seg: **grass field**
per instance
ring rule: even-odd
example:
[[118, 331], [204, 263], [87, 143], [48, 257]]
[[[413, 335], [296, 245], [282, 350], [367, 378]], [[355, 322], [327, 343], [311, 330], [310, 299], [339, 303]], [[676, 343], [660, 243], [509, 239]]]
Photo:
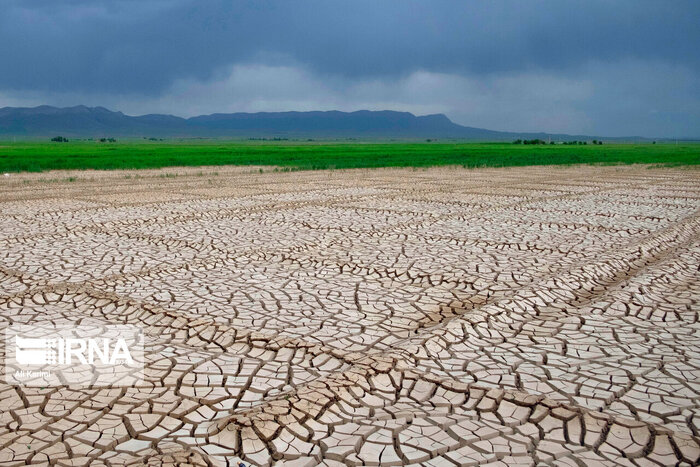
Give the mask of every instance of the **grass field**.
[[700, 144], [647, 144], [563, 145], [517, 145], [502, 143], [319, 143], [203, 142], [124, 142], [110, 143], [80, 142], [60, 143], [0, 142], [0, 172], [42, 171], [61, 169], [135, 169], [180, 166], [245, 165], [267, 165], [293, 169], [317, 169], [379, 167], [419, 167], [453, 165], [468, 167], [486, 167], [583, 164], [657, 164], [665, 166], [695, 165], [700, 163]]

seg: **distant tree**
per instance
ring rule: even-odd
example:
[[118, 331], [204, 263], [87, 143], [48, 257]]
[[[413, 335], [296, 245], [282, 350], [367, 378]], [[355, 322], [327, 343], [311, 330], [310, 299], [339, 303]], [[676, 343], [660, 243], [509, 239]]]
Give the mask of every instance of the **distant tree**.
[[520, 139], [516, 139], [518, 140], [513, 141], [513, 144], [523, 144], [523, 141]]
[[51, 138], [51, 141], [54, 142], [68, 142], [70, 141], [66, 138], [62, 136], [58, 136]]

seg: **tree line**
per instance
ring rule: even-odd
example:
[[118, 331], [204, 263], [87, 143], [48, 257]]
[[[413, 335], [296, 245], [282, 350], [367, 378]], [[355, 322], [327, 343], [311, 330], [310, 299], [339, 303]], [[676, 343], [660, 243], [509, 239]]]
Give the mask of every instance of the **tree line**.
[[[518, 139], [512, 142], [517, 145], [519, 144], [528, 145], [544, 145], [548, 144], [553, 145], [557, 144], [570, 145], [586, 145], [589, 143], [586, 141], [566, 141], [560, 142], [550, 141], [549, 143], [541, 139], [530, 139], [528, 140]], [[601, 145], [604, 143], [599, 140], [592, 140], [590, 144], [597, 145]]]

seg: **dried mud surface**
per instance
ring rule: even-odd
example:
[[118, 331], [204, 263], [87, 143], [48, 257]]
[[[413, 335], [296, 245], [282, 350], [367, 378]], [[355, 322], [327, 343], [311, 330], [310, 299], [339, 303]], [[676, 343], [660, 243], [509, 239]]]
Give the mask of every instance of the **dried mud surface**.
[[635, 167], [508, 168], [504, 169], [396, 169], [277, 173], [239, 168], [21, 175], [0, 178], [0, 327], [41, 322], [134, 324], [146, 328], [147, 378], [134, 388], [22, 387], [0, 383], [0, 466], [39, 463], [70, 465], [238, 465], [405, 465], [698, 465], [700, 453], [700, 171]]

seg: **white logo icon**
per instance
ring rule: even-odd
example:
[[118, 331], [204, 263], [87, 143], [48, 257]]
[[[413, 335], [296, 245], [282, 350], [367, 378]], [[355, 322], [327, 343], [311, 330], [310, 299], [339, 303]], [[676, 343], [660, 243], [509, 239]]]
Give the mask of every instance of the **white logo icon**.
[[11, 384], [16, 384], [41, 387], [63, 385], [112, 386], [130, 386], [143, 380], [145, 359], [142, 329], [128, 325], [110, 325], [98, 326], [74, 325], [58, 326], [44, 325], [13, 325], [5, 329], [5, 381]]
[[23, 338], [15, 336], [16, 351], [15, 356], [18, 363], [25, 365], [36, 365], [55, 364], [57, 360], [55, 348], [57, 342], [53, 339], [35, 338]]
[[125, 362], [130, 365], [134, 363], [124, 338], [117, 338], [113, 347], [111, 339], [105, 338], [97, 339], [93, 338], [85, 339], [63, 339], [23, 338], [16, 335], [16, 350], [15, 357], [19, 364], [33, 365], [54, 364], [61, 365], [73, 363], [74, 356], [81, 364], [93, 364], [97, 358], [103, 364], [114, 364], [118, 362]]

